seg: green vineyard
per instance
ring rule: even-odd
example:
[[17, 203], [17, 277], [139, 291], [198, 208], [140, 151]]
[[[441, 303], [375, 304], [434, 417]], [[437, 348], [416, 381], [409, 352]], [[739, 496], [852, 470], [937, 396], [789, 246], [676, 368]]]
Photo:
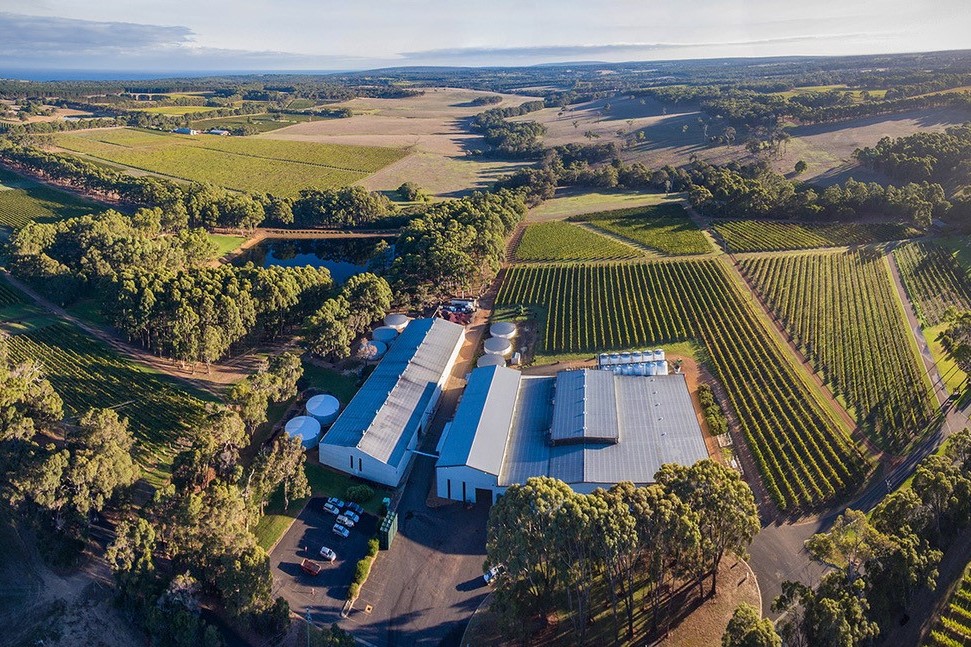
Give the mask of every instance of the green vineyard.
[[199, 421], [204, 409], [204, 402], [176, 385], [169, 379], [139, 367], [119, 355], [101, 342], [91, 338], [70, 324], [60, 322], [11, 336], [9, 343], [11, 356], [14, 361], [33, 359], [41, 362], [48, 378], [64, 401], [68, 413], [77, 416], [91, 407], [113, 407], [122, 415], [128, 417], [136, 443], [135, 454], [150, 484], [157, 486], [167, 481], [172, 460], [186, 436]]
[[522, 261], [576, 261], [636, 258], [642, 254], [633, 247], [575, 225], [559, 221], [530, 224], [525, 230], [522, 238], [515, 251], [516, 259]]
[[665, 203], [604, 212], [591, 213], [569, 218], [574, 222], [582, 222], [624, 238], [666, 255], [692, 255], [709, 253], [713, 250], [707, 238], [688, 216], [680, 204]]
[[971, 645], [971, 572], [966, 571], [962, 580], [949, 599], [948, 604], [940, 613], [923, 643], [926, 647], [963, 647]]
[[943, 315], [948, 308], [963, 310], [971, 310], [971, 288], [963, 270], [957, 263], [950, 252], [936, 245], [924, 243], [909, 243], [895, 249], [893, 253], [909, 296], [915, 306], [924, 326], [931, 327], [941, 324]]
[[932, 414], [931, 393], [912, 344], [905, 319], [882, 253], [869, 250], [856, 252], [809, 254], [743, 260], [740, 266], [800, 349], [835, 393], [843, 398], [851, 412], [877, 443], [886, 448], [901, 447], [929, 421]]
[[123, 165], [133, 168], [198, 182], [206, 182], [241, 191], [270, 192], [276, 195], [294, 196], [306, 188], [333, 188], [349, 185], [406, 156], [408, 152], [391, 148], [205, 135], [192, 136], [131, 129], [102, 129], [81, 133], [60, 134], [56, 137], [59, 147], [98, 159]]
[[21, 177], [0, 167], [0, 226], [18, 229], [33, 221], [42, 222], [51, 222], [77, 216], [85, 215], [103, 209], [99, 205], [75, 197], [70, 194]]
[[811, 224], [789, 223], [753, 220], [735, 220], [714, 223], [713, 228], [722, 239], [728, 251], [732, 253], [792, 250], [839, 246], [853, 246], [891, 240], [898, 240], [919, 235], [919, 231], [909, 226], [886, 223]]
[[862, 481], [867, 463], [856, 446], [815, 399], [732, 282], [721, 264], [713, 259], [638, 263], [513, 267], [506, 276], [497, 299], [497, 311], [512, 312], [522, 305], [541, 316], [539, 352], [550, 355], [650, 346], [695, 338], [704, 342], [718, 377], [725, 386], [768, 492], [781, 508], [815, 505], [847, 491]]

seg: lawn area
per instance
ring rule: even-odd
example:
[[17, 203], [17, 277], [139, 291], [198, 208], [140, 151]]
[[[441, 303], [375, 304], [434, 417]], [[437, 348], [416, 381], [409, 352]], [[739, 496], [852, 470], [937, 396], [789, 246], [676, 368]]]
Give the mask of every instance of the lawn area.
[[960, 370], [950, 355], [944, 349], [938, 337], [948, 326], [947, 322], [933, 327], [925, 328], [923, 333], [938, 370], [950, 393], [956, 393], [965, 383], [968, 376]]
[[516, 259], [520, 261], [571, 261], [604, 260], [634, 258], [643, 255], [639, 250], [631, 246], [573, 224], [561, 221], [550, 221], [528, 225], [515, 252]]
[[241, 244], [247, 240], [247, 237], [215, 234], [209, 234], [209, 238], [216, 246], [215, 258], [220, 258], [233, 251], [238, 248]]
[[629, 191], [605, 191], [579, 192], [575, 190], [564, 190], [558, 192], [557, 196], [530, 210], [526, 218], [527, 222], [562, 219], [582, 214], [615, 210], [678, 201], [683, 195], [677, 194], [645, 193]]
[[125, 128], [121, 129], [104, 129], [56, 135], [58, 146], [94, 159], [192, 181], [211, 183], [235, 190], [270, 193], [281, 196], [295, 196], [301, 189], [310, 188], [326, 189], [349, 185], [404, 157], [406, 152], [399, 149], [379, 147], [204, 135], [193, 136]]
[[672, 255], [689, 255], [710, 253], [714, 250], [705, 235], [693, 222], [680, 204], [672, 203], [659, 204], [573, 216], [570, 220], [576, 222], [583, 222], [593, 227], [606, 231], [663, 254]]
[[338, 398], [342, 405], [346, 405], [357, 391], [360, 383], [357, 377], [345, 375], [337, 371], [321, 367], [308, 362], [303, 363], [304, 373], [301, 384], [302, 388], [311, 388], [328, 393]]
[[104, 206], [43, 184], [22, 176], [0, 167], [0, 226], [18, 229], [33, 221], [48, 223], [97, 212], [104, 210]]
[[[283, 536], [310, 499], [292, 500], [288, 509], [284, 509], [282, 490], [278, 490], [271, 498], [264, 515], [254, 530], [259, 545], [268, 551]], [[314, 496], [335, 496], [346, 500], [346, 491], [348, 487], [361, 484], [363, 481], [327, 468], [316, 463], [306, 462], [305, 471]], [[369, 501], [362, 504], [366, 511], [375, 515], [379, 513], [382, 499], [389, 495], [390, 491], [375, 484], [367, 483], [374, 490], [374, 494]]]
[[971, 273], [971, 236], [954, 236], [938, 239], [937, 242], [953, 252], [953, 256], [960, 266], [964, 269], [966, 273]]

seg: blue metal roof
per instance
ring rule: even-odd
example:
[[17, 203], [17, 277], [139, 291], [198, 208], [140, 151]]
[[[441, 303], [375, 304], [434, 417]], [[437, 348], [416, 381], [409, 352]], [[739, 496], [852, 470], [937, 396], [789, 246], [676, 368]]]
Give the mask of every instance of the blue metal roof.
[[501, 466], [507, 437], [519, 389], [520, 375], [518, 371], [499, 366], [490, 366], [475, 369], [472, 373], [447, 434], [442, 444], [437, 466], [468, 466], [486, 473], [498, 476]]
[[321, 444], [355, 447], [381, 461], [393, 466], [398, 465], [418, 427], [438, 384], [449, 368], [449, 360], [463, 342], [464, 327], [439, 319], [418, 319], [409, 323], [371, 375], [324, 437]]

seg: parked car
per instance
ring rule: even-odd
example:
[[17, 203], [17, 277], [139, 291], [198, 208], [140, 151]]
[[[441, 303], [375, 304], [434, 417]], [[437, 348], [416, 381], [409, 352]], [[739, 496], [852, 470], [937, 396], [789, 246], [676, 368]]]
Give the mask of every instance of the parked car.
[[338, 507], [329, 502], [324, 504], [323, 508], [325, 512], [327, 512], [333, 515], [340, 515], [342, 510]]
[[303, 571], [313, 576], [317, 576], [322, 569], [322, 565], [316, 562], [309, 559], [303, 559], [300, 566]]
[[352, 502], [348, 502], [346, 508], [347, 506], [347, 510], [354, 512], [357, 516], [364, 514], [364, 508], [360, 504]]
[[505, 573], [505, 568], [502, 564], [498, 564], [489, 569], [483, 576], [485, 583], [489, 585], [494, 585], [498, 577]]
[[349, 517], [345, 514], [337, 517], [337, 523], [349, 529], [354, 527], [355, 523], [353, 519]]
[[348, 508], [343, 512], [343, 516], [351, 520], [355, 524], [359, 523], [360, 519], [360, 516]]
[[320, 554], [321, 558], [327, 561], [332, 562], [336, 561], [336, 554], [333, 550], [326, 546], [322, 546], [320, 550]]
[[331, 531], [342, 538], [347, 538], [350, 533], [349, 529], [343, 525], [339, 523], [335, 523]]
[[327, 502], [334, 506], [338, 508], [343, 508], [347, 505], [344, 501], [336, 497], [330, 497]]

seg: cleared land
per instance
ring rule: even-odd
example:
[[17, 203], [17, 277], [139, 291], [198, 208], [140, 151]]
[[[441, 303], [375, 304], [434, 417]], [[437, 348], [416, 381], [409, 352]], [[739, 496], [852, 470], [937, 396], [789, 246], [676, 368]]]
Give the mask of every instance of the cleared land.
[[859, 450], [816, 399], [781, 348], [768, 333], [720, 263], [712, 259], [587, 265], [515, 266], [508, 272], [497, 297], [496, 318], [511, 318], [521, 304], [538, 320], [540, 335], [536, 354], [550, 359], [567, 354], [592, 354], [602, 350], [644, 347], [700, 339], [708, 351], [716, 376], [725, 386], [768, 493], [782, 509], [816, 505], [858, 485], [866, 470], [866, 462]]
[[526, 216], [526, 222], [539, 222], [551, 220], [558, 220], [589, 213], [608, 211], [679, 201], [684, 194], [645, 193], [630, 191], [580, 191], [573, 189], [559, 189], [555, 197], [531, 209]]
[[318, 117], [291, 115], [283, 115], [265, 113], [261, 114], [244, 115], [195, 120], [191, 122], [192, 128], [200, 130], [221, 129], [232, 130], [236, 128], [248, 127], [256, 130], [260, 133], [267, 132], [300, 123], [322, 119]]
[[931, 394], [914, 347], [882, 253], [874, 250], [842, 253], [806, 254], [742, 260], [741, 267], [800, 349], [823, 379], [845, 402], [848, 410], [876, 443], [884, 448], [899, 448], [920, 431], [932, 416]]
[[971, 287], [968, 283], [966, 273], [958, 264], [952, 252], [934, 244], [915, 242], [896, 248], [893, 252], [908, 294], [924, 327], [934, 327], [941, 323], [945, 311], [951, 307], [959, 311], [971, 309]]
[[406, 181], [415, 181], [436, 195], [451, 196], [488, 186], [500, 176], [518, 169], [524, 163], [489, 160], [468, 156], [469, 151], [482, 148], [481, 138], [469, 132], [466, 125], [470, 117], [489, 108], [517, 105], [536, 97], [503, 95], [503, 103], [486, 106], [471, 106], [472, 99], [495, 93], [449, 88], [428, 88], [422, 96], [397, 99], [359, 98], [327, 107], [347, 107], [354, 111], [354, 117], [307, 122], [263, 134], [259, 138], [323, 143], [389, 147], [406, 149], [412, 155], [359, 182], [370, 190], [393, 190]]
[[[687, 164], [692, 156], [715, 163], [726, 163], [735, 159], [751, 159], [740, 140], [733, 146], [708, 144], [699, 118], [707, 118], [700, 111], [676, 106], [665, 106], [649, 98], [614, 98], [569, 106], [565, 109], [549, 108], [514, 118], [518, 121], [536, 121], [546, 125], [545, 145], [560, 145], [572, 142], [614, 142], [622, 148], [622, 157], [628, 161], [640, 161], [652, 167]], [[938, 132], [971, 119], [971, 112], [954, 109], [935, 109], [853, 120], [829, 124], [794, 126], [788, 130], [792, 137], [780, 155], [768, 160], [780, 172], [789, 173], [800, 158], [808, 163], [808, 170], [798, 179], [827, 184], [841, 182], [852, 176], [859, 180], [886, 181], [885, 177], [858, 166], [852, 155], [856, 148], [875, 145], [882, 137], [898, 137], [920, 131]], [[629, 148], [624, 148], [625, 139], [642, 134], [644, 140]]]
[[708, 253], [713, 251], [712, 247], [702, 231], [693, 222], [680, 204], [662, 204], [588, 214], [572, 217], [570, 221], [581, 222], [667, 255], [691, 255]]
[[892, 240], [899, 240], [920, 235], [920, 231], [910, 226], [887, 223], [842, 223], [820, 224], [752, 220], [714, 221], [713, 229], [723, 240], [729, 251], [734, 253], [791, 250], [860, 245]]
[[175, 453], [202, 417], [205, 405], [202, 394], [192, 394], [168, 378], [129, 361], [101, 342], [88, 336], [71, 324], [57, 321], [26, 303], [27, 298], [4, 282], [0, 282], [0, 328], [10, 335], [9, 346], [13, 361], [31, 359], [41, 362], [51, 383], [63, 399], [69, 415], [78, 416], [91, 407], [112, 407], [128, 419], [136, 442], [134, 453], [149, 484], [158, 486], [167, 482]]
[[267, 140], [250, 138], [219, 137], [208, 135], [186, 136], [154, 131], [127, 129], [103, 129], [57, 135], [56, 140], [58, 147], [97, 159], [147, 171], [198, 182], [208, 182], [236, 190], [272, 193], [278, 195], [295, 195], [303, 188], [330, 188], [348, 185], [403, 157], [406, 153], [395, 149]]
[[101, 211], [104, 207], [96, 203], [79, 198], [69, 193], [55, 189], [18, 175], [0, 167], [0, 226], [18, 229], [33, 221], [40, 222], [51, 222]]
[[633, 258], [641, 255], [637, 249], [581, 227], [560, 221], [531, 224], [527, 227], [521, 240], [515, 251], [516, 259], [520, 261], [569, 261], [602, 260]]
[[204, 113], [220, 109], [216, 107], [198, 106], [153, 106], [155, 107], [137, 108], [135, 109], [142, 112], [172, 116], [180, 116], [188, 114], [200, 113]]

